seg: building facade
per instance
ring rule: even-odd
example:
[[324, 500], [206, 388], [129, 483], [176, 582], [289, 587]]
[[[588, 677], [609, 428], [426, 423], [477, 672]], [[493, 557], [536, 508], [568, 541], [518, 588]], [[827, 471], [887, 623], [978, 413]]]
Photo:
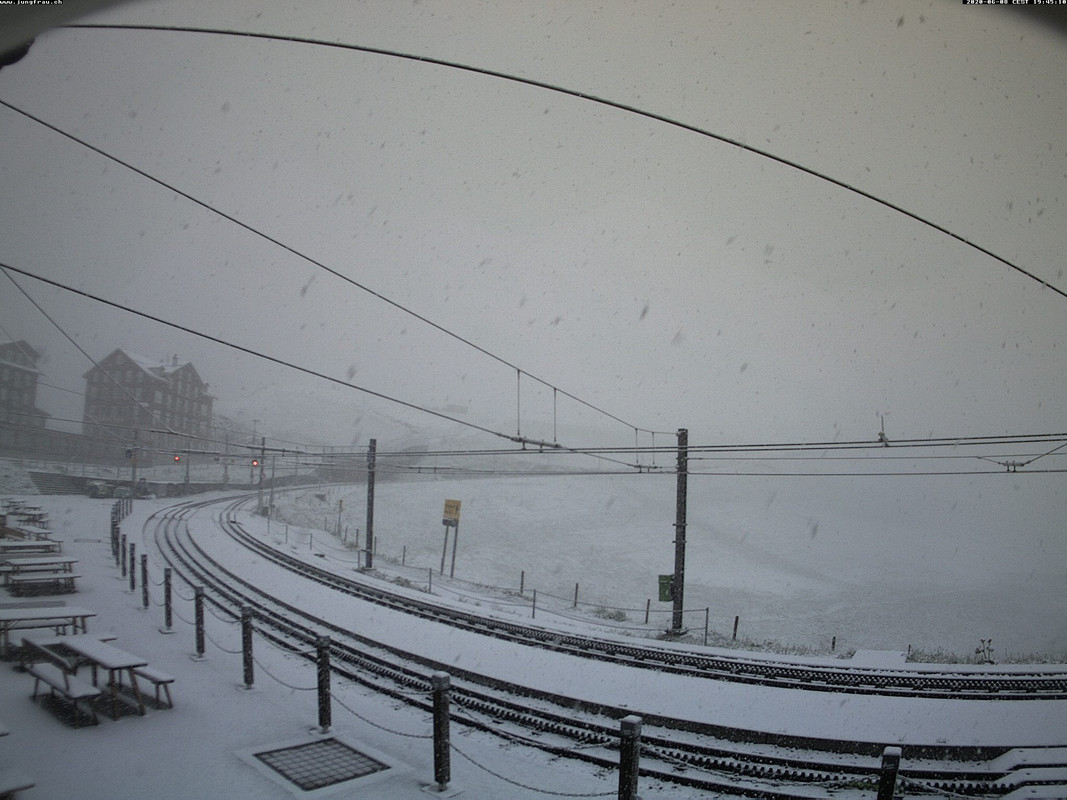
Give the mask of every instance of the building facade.
[[208, 387], [190, 362], [181, 363], [175, 355], [169, 363], [149, 359], [117, 348], [85, 374], [86, 386], [82, 433], [109, 448], [117, 445], [140, 452], [145, 460], [151, 450], [165, 451], [198, 448], [202, 445], [197, 441], [211, 436], [214, 397], [208, 393]]
[[37, 360], [40, 356], [26, 341], [0, 341], [0, 446], [11, 447], [20, 447], [31, 443], [43, 430], [49, 415], [36, 407], [38, 379], [41, 373], [37, 366]]

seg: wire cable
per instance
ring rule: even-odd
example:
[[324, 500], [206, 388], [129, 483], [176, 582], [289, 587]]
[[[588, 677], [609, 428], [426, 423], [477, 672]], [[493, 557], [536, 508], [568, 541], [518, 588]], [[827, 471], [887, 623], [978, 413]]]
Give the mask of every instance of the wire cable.
[[[903, 207], [847, 182], [782, 156], [687, 122], [619, 101], [536, 79], [440, 58], [369, 46], [334, 42], [307, 37], [185, 26], [88, 23], [72, 23], [62, 27], [81, 29], [138, 30], [203, 34], [295, 43], [361, 52], [457, 70], [542, 89], [597, 104], [658, 122], [714, 140], [778, 163], [855, 194], [935, 230], [991, 258], [1067, 299], [1067, 292], [1029, 271], [973, 241]], [[529, 377], [552, 386], [527, 372]], [[634, 427], [615, 417], [629, 427]]]
[[630, 428], [643, 430], [607, 411], [555, 386], [547, 381], [524, 370], [514, 364], [422, 315], [408, 308], [337, 270], [305, 254], [277, 238], [262, 231], [172, 185], [86, 141], [0, 98], [1, 105], [110, 160], [234, 224], [383, 302], [517, 372], [520, 378], [523, 374], [547, 387], [553, 388], [565, 396], [594, 411], [610, 418]]

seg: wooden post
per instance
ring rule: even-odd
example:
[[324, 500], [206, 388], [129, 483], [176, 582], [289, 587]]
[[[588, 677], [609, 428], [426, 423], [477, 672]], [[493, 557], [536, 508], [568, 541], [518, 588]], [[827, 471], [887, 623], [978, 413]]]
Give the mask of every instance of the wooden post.
[[533, 590], [532, 607], [532, 618], [536, 618], [536, 608], [537, 594], [536, 589]]
[[708, 634], [709, 628], [709, 622], [710, 608], [706, 606], [705, 621], [704, 632], [704, 636], [703, 643], [706, 648], [707, 645]]
[[328, 733], [331, 725], [330, 666], [330, 637], [319, 637], [316, 642], [317, 652], [318, 696], [318, 710], [320, 733]]
[[130, 543], [129, 548], [129, 590], [131, 593], [136, 591], [136, 572], [135, 565], [136, 563], [135, 554], [136, 547], [135, 543]]
[[141, 554], [141, 569], [142, 597], [143, 609], [147, 610], [149, 606], [148, 573], [147, 558], [148, 558], [146, 554]]
[[639, 773], [640, 739], [642, 720], [640, 716], [630, 715], [620, 720], [620, 754], [618, 800], [638, 800], [637, 794]]
[[889, 746], [883, 750], [879, 784], [877, 796], [877, 800], [893, 800], [895, 792], [897, 775], [902, 754], [901, 747]]
[[434, 776], [439, 792], [445, 791], [450, 780], [450, 675], [445, 672], [434, 672], [431, 677], [431, 685], [433, 692], [433, 730]]
[[164, 605], [165, 623], [163, 632], [168, 633], [172, 632], [173, 613], [172, 608], [172, 571], [170, 567], [164, 568]]
[[243, 676], [246, 689], [251, 689], [254, 682], [252, 624], [253, 620], [251, 607], [244, 606], [241, 612], [243, 665]]
[[121, 545], [120, 549], [121, 553], [121, 574], [125, 579], [127, 572], [127, 565], [126, 561], [127, 557], [127, 536], [123, 533], [121, 536]]
[[739, 623], [739, 615], [735, 615], [733, 626], [733, 630], [732, 639], [736, 641], [738, 629]]
[[205, 651], [204, 605], [204, 587], [198, 586], [194, 589], [195, 595], [195, 625], [196, 655], [198, 659], [203, 659]]
[[645, 619], [644, 621], [646, 625], [649, 623], [651, 598], [646, 599], [646, 608]]
[[520, 595], [524, 594], [525, 572], [523, 569], [520, 574]]
[[576, 582], [575, 587], [574, 595], [573, 608], [577, 609], [578, 605], [579, 583]]

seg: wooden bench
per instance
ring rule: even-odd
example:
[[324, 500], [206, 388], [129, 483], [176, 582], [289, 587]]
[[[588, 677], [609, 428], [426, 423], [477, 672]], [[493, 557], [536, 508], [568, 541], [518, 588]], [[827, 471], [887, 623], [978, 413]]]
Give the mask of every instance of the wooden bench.
[[83, 576], [79, 574], [65, 572], [57, 573], [30, 573], [8, 574], [7, 579], [7, 585], [14, 594], [20, 595], [25, 591], [42, 589], [44, 593], [53, 593], [72, 592], [76, 591], [75, 580]]
[[164, 708], [161, 702], [160, 693], [161, 689], [165, 694], [167, 702], [165, 708], [174, 708], [170, 687], [175, 679], [171, 676], [149, 666], [134, 668], [135, 675], [148, 681], [154, 686], [155, 692], [155, 703], [157, 708]]
[[[69, 700], [73, 708], [77, 712], [79, 702], [101, 695], [101, 690], [89, 683], [76, 678], [65, 669], [51, 662], [33, 663], [27, 668], [27, 672], [35, 677], [35, 681], [32, 699], [36, 701], [41, 681], [49, 686], [52, 695], [58, 694]], [[94, 724], [98, 724], [99, 720], [94, 709], [86, 703], [85, 707], [91, 715]]]

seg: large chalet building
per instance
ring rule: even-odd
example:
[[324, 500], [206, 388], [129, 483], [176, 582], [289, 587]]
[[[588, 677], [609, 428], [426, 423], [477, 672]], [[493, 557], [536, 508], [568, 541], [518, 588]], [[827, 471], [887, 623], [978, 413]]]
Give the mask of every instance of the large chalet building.
[[214, 397], [208, 393], [208, 387], [190, 362], [180, 363], [176, 355], [168, 363], [150, 359], [117, 348], [85, 374], [86, 386], [82, 433], [106, 446], [122, 445], [127, 448], [182, 449], [197, 445], [193, 439], [211, 436]]
[[41, 356], [26, 341], [0, 341], [0, 446], [18, 447], [30, 442], [44, 428], [49, 415], [36, 407], [38, 379], [41, 373], [37, 366], [37, 359]]

